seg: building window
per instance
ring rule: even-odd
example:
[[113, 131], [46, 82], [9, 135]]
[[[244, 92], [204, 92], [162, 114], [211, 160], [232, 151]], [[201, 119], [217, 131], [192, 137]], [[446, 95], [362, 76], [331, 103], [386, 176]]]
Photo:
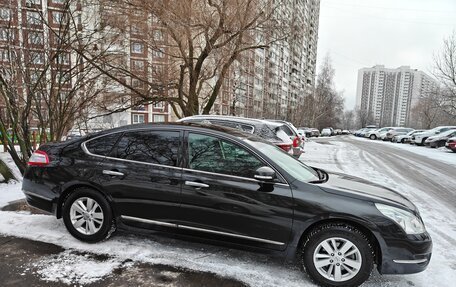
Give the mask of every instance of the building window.
[[34, 5], [41, 5], [41, 0], [27, 0], [26, 2], [27, 6]]
[[161, 109], [165, 108], [164, 107], [164, 103], [162, 102], [158, 102], [154, 103], [154, 108]]
[[35, 32], [31, 31], [28, 35], [28, 43], [34, 45], [43, 45], [44, 43], [44, 39], [43, 33], [39, 32]]
[[39, 13], [40, 12], [36, 12], [28, 11], [26, 13], [26, 20], [28, 24], [37, 25], [41, 24], [41, 17]]
[[68, 65], [70, 64], [70, 60], [69, 59], [70, 57], [68, 53], [58, 54], [56, 61], [57, 59], [57, 64]]
[[0, 20], [5, 21], [10, 21], [12, 19], [11, 14], [12, 16], [11, 9], [7, 8], [0, 8]]
[[141, 43], [134, 42], [136, 43], [132, 43], [131, 48], [132, 52], [135, 53], [141, 53], [141, 55], [144, 51], [144, 45]]
[[133, 121], [132, 119], [133, 124], [144, 123], [145, 121], [145, 116], [142, 114], [134, 114], [132, 115]]
[[0, 28], [0, 40], [4, 41], [13, 40], [14, 40], [14, 33], [7, 28]]
[[154, 41], [162, 41], [163, 39], [163, 32], [160, 30], [154, 30], [153, 33], [153, 37]]
[[63, 4], [67, 1], [69, 0], [52, 0], [52, 3], [57, 4]]
[[164, 69], [163, 65], [155, 65], [152, 72], [154, 76], [159, 76], [163, 75], [164, 71]]
[[43, 64], [44, 62], [44, 54], [39, 52], [30, 52], [30, 59], [33, 64]]
[[0, 50], [0, 61], [9, 61], [10, 59], [9, 55], [9, 51], [4, 49]]
[[164, 58], [164, 48], [159, 48], [158, 50], [154, 50], [153, 52], [153, 56], [157, 58]]
[[165, 122], [165, 115], [153, 115], [153, 121], [156, 122]]
[[132, 60], [132, 66], [133, 70], [140, 71], [144, 71], [145, 63], [144, 61], [138, 60]]
[[65, 15], [61, 12], [52, 12], [52, 18], [53, 24], [61, 24], [63, 20], [63, 15]]

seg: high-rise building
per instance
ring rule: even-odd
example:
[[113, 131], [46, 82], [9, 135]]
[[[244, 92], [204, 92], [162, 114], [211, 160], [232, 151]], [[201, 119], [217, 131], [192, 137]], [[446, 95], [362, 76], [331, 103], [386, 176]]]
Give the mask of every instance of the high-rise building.
[[305, 96], [313, 91], [315, 78], [318, 34], [320, 0], [286, 0], [276, 9], [277, 19], [290, 19], [292, 34], [286, 41], [275, 42], [267, 48], [249, 51], [243, 55], [238, 64], [233, 66], [229, 75], [225, 80], [220, 94], [212, 110], [213, 113], [224, 115], [231, 115], [260, 118], [268, 118], [285, 119], [291, 121], [296, 119]]
[[358, 75], [356, 104], [357, 108], [368, 112], [376, 125], [381, 126], [408, 126], [413, 125], [411, 112], [413, 107], [420, 97], [424, 97], [430, 93], [435, 92], [438, 86], [435, 80], [423, 72], [416, 69], [412, 69], [408, 66], [404, 66], [394, 69], [385, 68], [383, 65], [377, 65], [371, 68], [363, 68], [359, 70]]

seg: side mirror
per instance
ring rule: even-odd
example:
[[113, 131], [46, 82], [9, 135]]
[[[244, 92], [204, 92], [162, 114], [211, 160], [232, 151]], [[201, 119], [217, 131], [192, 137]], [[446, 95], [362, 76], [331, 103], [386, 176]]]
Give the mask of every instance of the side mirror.
[[255, 171], [254, 178], [258, 180], [268, 182], [272, 181], [276, 178], [276, 174], [274, 170], [271, 168], [267, 166], [264, 166], [259, 168]]

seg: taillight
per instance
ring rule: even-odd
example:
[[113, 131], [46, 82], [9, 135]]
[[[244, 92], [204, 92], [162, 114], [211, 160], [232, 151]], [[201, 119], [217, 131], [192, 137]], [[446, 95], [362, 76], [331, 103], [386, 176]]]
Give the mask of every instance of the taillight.
[[39, 150], [38, 150], [33, 153], [28, 162], [28, 165], [31, 166], [44, 166], [49, 164], [49, 158], [46, 152]]
[[292, 146], [291, 144], [277, 144], [277, 146], [278, 146], [284, 150], [284, 151], [289, 152], [291, 150]]
[[300, 141], [298, 136], [296, 136], [293, 141], [293, 147], [298, 147], [299, 145], [299, 143]]

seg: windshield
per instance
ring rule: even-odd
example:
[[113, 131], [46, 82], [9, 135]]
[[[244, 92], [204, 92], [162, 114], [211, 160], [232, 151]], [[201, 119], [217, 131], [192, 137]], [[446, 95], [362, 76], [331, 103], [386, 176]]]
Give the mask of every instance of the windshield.
[[288, 173], [294, 178], [300, 181], [305, 182], [315, 181], [319, 180], [318, 174], [312, 168], [308, 166], [286, 153], [281, 149], [275, 146], [266, 143], [253, 141], [249, 140], [244, 140], [266, 155], [277, 165]]

